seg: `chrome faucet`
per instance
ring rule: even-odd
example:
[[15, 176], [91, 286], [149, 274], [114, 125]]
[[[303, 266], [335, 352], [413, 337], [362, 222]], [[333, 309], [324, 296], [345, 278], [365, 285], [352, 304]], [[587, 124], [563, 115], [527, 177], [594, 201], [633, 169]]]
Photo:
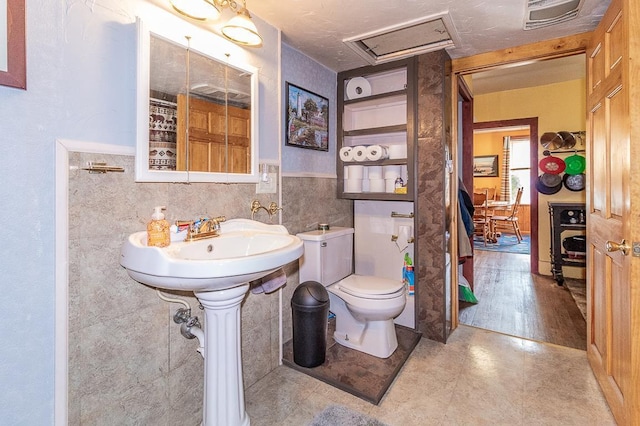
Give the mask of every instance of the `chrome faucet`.
[[188, 225], [187, 235], [184, 241], [194, 241], [202, 239], [215, 237], [218, 236], [221, 228], [220, 223], [226, 220], [226, 216], [217, 216], [219, 217], [210, 218], [202, 217], [195, 221], [176, 221], [176, 225], [177, 227]]

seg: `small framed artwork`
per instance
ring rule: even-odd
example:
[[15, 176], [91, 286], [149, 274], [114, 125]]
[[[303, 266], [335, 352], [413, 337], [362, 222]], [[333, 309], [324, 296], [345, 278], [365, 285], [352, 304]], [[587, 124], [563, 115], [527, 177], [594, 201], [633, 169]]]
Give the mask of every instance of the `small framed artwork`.
[[25, 0], [0, 0], [0, 85], [26, 89], [26, 54], [25, 23]]
[[498, 155], [488, 155], [486, 156], [475, 156], [473, 163], [473, 177], [498, 177]]
[[329, 100], [326, 98], [287, 82], [286, 85], [286, 100], [287, 104], [286, 121], [286, 145], [322, 151], [328, 151], [328, 138]]

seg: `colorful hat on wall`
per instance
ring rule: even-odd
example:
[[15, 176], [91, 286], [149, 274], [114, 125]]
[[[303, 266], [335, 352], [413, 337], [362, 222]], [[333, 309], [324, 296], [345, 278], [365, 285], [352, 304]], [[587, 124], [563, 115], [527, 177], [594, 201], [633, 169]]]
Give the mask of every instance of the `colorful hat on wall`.
[[585, 157], [575, 154], [568, 157], [564, 160], [566, 166], [565, 173], [572, 175], [579, 174], [584, 172], [586, 167], [586, 161]]
[[552, 156], [547, 156], [539, 161], [539, 166], [541, 171], [545, 173], [556, 174], [560, 174], [565, 170], [566, 166], [564, 161], [560, 158]]
[[586, 182], [586, 178], [584, 173], [580, 173], [578, 174], [565, 174], [563, 178], [563, 183], [566, 188], [572, 191], [581, 191], [585, 189]]
[[562, 187], [563, 183], [563, 178], [559, 175], [544, 173], [538, 177], [536, 183], [536, 188], [539, 193], [547, 195], [552, 195], [560, 191]]

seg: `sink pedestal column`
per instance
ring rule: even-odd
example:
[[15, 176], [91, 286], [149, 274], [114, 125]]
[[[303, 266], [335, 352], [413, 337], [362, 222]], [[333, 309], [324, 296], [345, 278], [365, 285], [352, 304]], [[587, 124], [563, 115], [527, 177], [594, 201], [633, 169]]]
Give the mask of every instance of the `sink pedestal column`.
[[205, 310], [205, 344], [203, 426], [249, 426], [250, 420], [245, 409], [241, 352], [241, 340], [240, 327], [241, 323], [240, 306], [249, 287], [248, 283], [231, 289], [205, 292], [194, 292]]

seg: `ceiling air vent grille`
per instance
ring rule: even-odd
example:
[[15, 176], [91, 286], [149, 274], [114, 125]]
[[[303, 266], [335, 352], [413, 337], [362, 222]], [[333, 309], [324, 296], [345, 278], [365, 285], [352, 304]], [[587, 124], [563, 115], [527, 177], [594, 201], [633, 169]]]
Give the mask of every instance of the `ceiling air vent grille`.
[[558, 24], [576, 18], [582, 6], [583, 0], [527, 0], [527, 8], [524, 25], [524, 30], [529, 30], [536, 29]]
[[373, 65], [436, 50], [447, 48], [452, 48], [460, 44], [452, 20], [447, 13], [422, 18], [342, 40], [352, 49], [368, 62]]

